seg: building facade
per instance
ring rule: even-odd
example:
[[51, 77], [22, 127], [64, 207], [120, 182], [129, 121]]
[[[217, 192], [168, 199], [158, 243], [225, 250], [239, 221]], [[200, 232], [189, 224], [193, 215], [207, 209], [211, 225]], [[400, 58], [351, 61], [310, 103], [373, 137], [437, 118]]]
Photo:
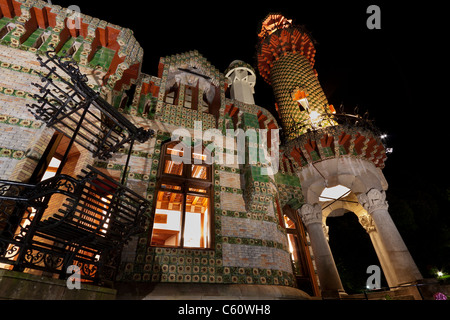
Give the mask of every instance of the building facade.
[[[262, 22], [258, 55], [258, 72], [274, 89], [281, 125], [267, 109], [254, 104], [256, 70], [246, 62], [235, 60], [223, 74], [213, 66], [197, 50], [160, 58], [157, 76], [142, 73], [143, 52], [132, 31], [83, 14], [75, 17], [71, 11], [37, 0], [1, 0], [0, 39], [0, 179], [34, 185], [60, 174], [72, 177], [84, 176], [88, 166], [97, 173], [97, 200], [92, 200], [89, 209], [103, 235], [113, 235], [111, 216], [106, 217], [115, 198], [105, 185], [109, 181], [118, 189], [119, 183], [145, 205], [143, 228], [129, 234], [120, 245], [120, 256], [116, 260], [112, 285], [117, 290], [117, 298], [143, 298], [215, 296], [282, 298], [305, 299], [343, 290], [326, 237], [325, 220], [327, 216], [342, 214], [342, 210], [353, 211], [368, 230], [389, 284], [393, 286], [417, 282], [421, 277], [388, 213], [384, 195], [387, 185], [381, 170], [386, 159], [384, 147], [376, 131], [368, 126], [360, 127], [346, 117], [339, 117], [324, 95], [314, 69], [314, 42], [307, 32], [280, 15], [270, 15]], [[89, 118], [79, 118], [95, 128], [109, 128], [108, 134], [98, 133], [88, 137], [88, 125], [75, 130], [61, 120], [56, 124], [42, 115], [45, 103], [52, 105], [52, 99], [42, 100], [42, 87], [33, 85], [49, 72], [36, 56], [45, 57], [48, 51], [54, 52], [48, 58], [61, 63], [75, 60], [86, 84], [96, 95], [92, 99], [100, 111], [91, 113]], [[2, 269], [46, 276], [50, 264], [55, 278], [64, 278], [63, 264], [28, 262], [26, 270], [16, 265], [19, 258], [5, 236], [2, 241]], [[134, 127], [154, 134], [138, 141], [124, 140], [102, 154], [96, 139], [106, 142], [111, 132], [120, 136], [123, 132], [103, 119], [106, 114], [132, 132]], [[323, 191], [337, 186], [347, 187], [347, 192], [340, 195], [357, 200], [352, 208], [345, 202], [321, 198]], [[48, 206], [40, 219], [49, 222], [58, 213], [64, 200], [57, 195], [48, 199]], [[53, 92], [55, 100], [70, 80], [71, 75], [58, 70], [48, 77], [59, 89]], [[82, 248], [94, 264], [104, 258], [106, 251], [95, 251], [88, 245]], [[2, 231], [11, 228], [10, 216], [4, 209]], [[97, 272], [86, 261], [81, 272], [85, 275]], [[72, 219], [71, 228], [86, 228], [79, 218], [76, 226]], [[80, 102], [67, 93], [66, 98], [75, 104]], [[279, 131], [282, 125], [284, 133], [281, 146]], [[39, 259], [36, 251], [29, 251], [29, 255]], [[72, 81], [81, 96], [84, 91]], [[21, 230], [35, 230], [20, 224]], [[70, 245], [60, 239], [62, 247]]]

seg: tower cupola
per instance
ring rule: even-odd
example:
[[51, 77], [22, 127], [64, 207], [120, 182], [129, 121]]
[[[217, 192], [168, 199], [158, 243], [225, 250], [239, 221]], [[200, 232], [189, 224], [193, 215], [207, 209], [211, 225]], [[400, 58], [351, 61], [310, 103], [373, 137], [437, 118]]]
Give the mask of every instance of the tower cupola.
[[234, 60], [229, 66], [225, 72], [225, 75], [228, 80], [231, 87], [231, 98], [244, 103], [249, 104], [255, 104], [254, 99], [254, 89], [256, 82], [256, 78], [255, 71], [249, 64], [244, 62], [240, 60]]

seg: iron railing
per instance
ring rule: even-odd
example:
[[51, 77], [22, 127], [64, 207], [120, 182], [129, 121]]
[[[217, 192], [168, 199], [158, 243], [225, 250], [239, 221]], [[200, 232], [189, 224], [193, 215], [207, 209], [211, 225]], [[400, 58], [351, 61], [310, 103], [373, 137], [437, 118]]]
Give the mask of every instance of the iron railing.
[[[47, 59], [37, 56], [41, 66], [48, 70], [47, 74], [41, 76], [42, 84], [32, 83], [40, 90], [40, 94], [33, 95], [39, 104], [34, 103], [28, 106], [35, 117], [70, 138], [75, 137], [75, 141], [83, 147], [91, 151], [94, 157], [101, 159], [108, 159], [125, 144], [135, 140], [143, 143], [152, 136], [154, 130], [146, 130], [137, 127], [107, 102], [87, 84], [88, 78], [81, 73], [77, 64], [72, 60], [67, 61], [63, 58], [57, 56], [53, 51], [46, 52]], [[64, 74], [70, 77], [63, 77]]]
[[64, 175], [59, 175], [34, 185], [17, 183], [9, 181], [0, 181], [0, 263], [12, 265], [14, 270], [22, 271], [28, 268], [58, 274], [60, 278], [65, 278], [68, 265], [77, 265], [81, 271], [81, 278], [96, 283], [106, 283], [106, 281], [113, 281], [122, 247], [130, 236], [143, 231], [146, 221], [149, 217], [145, 214], [150, 207], [150, 203], [131, 190], [89, 165], [77, 179]]
[[[58, 57], [54, 52], [47, 52], [45, 61], [38, 56], [41, 66], [49, 71], [41, 76], [42, 84], [34, 84], [39, 90], [41, 95], [34, 95], [39, 104], [28, 105], [35, 117], [71, 139], [55, 176], [36, 184], [0, 180], [0, 267], [21, 271], [30, 269], [58, 275], [62, 279], [67, 278], [67, 270], [70, 265], [79, 266], [81, 273], [81, 278], [89, 282], [104, 285], [112, 285], [118, 267], [123, 246], [133, 235], [143, 231], [146, 224], [151, 218], [147, 213], [151, 203], [124, 185], [126, 174], [135, 140], [144, 142], [154, 135], [154, 131], [136, 127], [124, 116], [116, 110], [87, 85], [87, 77], [82, 74], [74, 61]], [[76, 178], [60, 173], [67, 160], [71, 148], [75, 142], [90, 151], [94, 157], [105, 160], [125, 144], [130, 144], [121, 184], [90, 165]]]
[[310, 119], [304, 120], [300, 122], [293, 121], [292, 125], [281, 132], [281, 139], [286, 143], [297, 137], [299, 132], [314, 132], [324, 129], [320, 124], [321, 122], [334, 123], [340, 125], [364, 129], [373, 133], [374, 136], [381, 137], [383, 132], [375, 125], [375, 121], [369, 118], [368, 111], [363, 115], [359, 115], [357, 106], [354, 110], [354, 114], [345, 113], [342, 105], [338, 113], [332, 113], [326, 112], [318, 115], [317, 118], [322, 120], [316, 125], [313, 127]]

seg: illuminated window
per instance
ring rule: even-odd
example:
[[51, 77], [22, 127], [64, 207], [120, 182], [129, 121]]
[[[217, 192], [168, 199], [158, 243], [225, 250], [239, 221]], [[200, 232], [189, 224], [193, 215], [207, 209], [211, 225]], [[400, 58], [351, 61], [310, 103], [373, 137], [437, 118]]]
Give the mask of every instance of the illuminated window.
[[61, 160], [57, 159], [58, 158], [53, 157], [50, 162], [41, 180], [41, 181], [54, 177], [61, 163]]
[[307, 277], [308, 271], [308, 265], [306, 256], [308, 253], [306, 249], [306, 245], [305, 240], [306, 238], [302, 223], [297, 218], [295, 210], [286, 207], [282, 210], [287, 214], [283, 215], [284, 224], [287, 236], [288, 243], [288, 247], [292, 263], [294, 273], [298, 280], [303, 277]]
[[294, 267], [294, 270], [297, 275], [299, 272], [299, 267], [300, 253], [298, 237], [296, 230], [296, 226], [295, 222], [285, 215], [284, 214], [285, 229], [286, 227], [288, 242], [289, 250]]
[[177, 147], [178, 142], [170, 142], [163, 146], [159, 177], [157, 185], [154, 222], [150, 245], [155, 246], [189, 248], [211, 248], [212, 236], [211, 227], [212, 223], [211, 188], [211, 165], [206, 164], [207, 155], [192, 152], [191, 156], [187, 158], [192, 161], [180, 161], [179, 158], [183, 157], [185, 150]]

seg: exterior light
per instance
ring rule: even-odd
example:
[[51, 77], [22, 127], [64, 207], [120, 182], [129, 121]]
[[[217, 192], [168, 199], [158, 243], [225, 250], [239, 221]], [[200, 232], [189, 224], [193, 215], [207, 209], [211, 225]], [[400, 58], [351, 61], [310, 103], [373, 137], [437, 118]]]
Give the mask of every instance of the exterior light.
[[379, 137], [382, 139], [383, 139], [387, 138], [387, 134], [383, 134]]
[[445, 274], [441, 271], [438, 271], [437, 274], [438, 277], [441, 277]]
[[330, 112], [333, 114], [336, 114], [336, 111], [333, 105], [330, 104], [328, 107]]
[[302, 98], [302, 99], [296, 101], [303, 107], [304, 110], [309, 110], [309, 104], [307, 99], [306, 98]]
[[292, 95], [293, 100], [298, 102], [303, 108], [305, 110], [309, 111], [309, 104], [307, 99], [307, 95], [305, 91], [300, 89], [295, 89]]

